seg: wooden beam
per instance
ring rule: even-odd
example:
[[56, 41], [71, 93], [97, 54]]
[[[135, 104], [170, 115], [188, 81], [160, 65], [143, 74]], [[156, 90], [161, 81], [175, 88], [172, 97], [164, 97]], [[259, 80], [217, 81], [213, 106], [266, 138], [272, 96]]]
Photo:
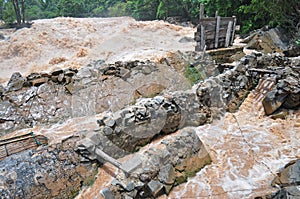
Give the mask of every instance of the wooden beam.
[[200, 4], [199, 16], [199, 20], [203, 19], [204, 17], [204, 5], [202, 4]]
[[233, 23], [233, 21], [230, 21], [228, 24], [226, 36], [225, 43], [225, 47], [228, 47], [230, 43], [232, 29]]
[[215, 35], [215, 43], [214, 47], [217, 48], [218, 48], [219, 37], [220, 25], [220, 21], [221, 17], [219, 16], [217, 16], [216, 19], [216, 28], [215, 32], [216, 30]]
[[236, 25], [237, 20], [235, 16], [233, 16], [234, 20], [233, 18], [233, 24], [232, 33], [230, 45], [232, 45], [234, 41], [235, 37], [235, 33]]
[[204, 50], [205, 44], [205, 28], [202, 24], [201, 26], [201, 38], [200, 45], [201, 43], [200, 48], [202, 50]]

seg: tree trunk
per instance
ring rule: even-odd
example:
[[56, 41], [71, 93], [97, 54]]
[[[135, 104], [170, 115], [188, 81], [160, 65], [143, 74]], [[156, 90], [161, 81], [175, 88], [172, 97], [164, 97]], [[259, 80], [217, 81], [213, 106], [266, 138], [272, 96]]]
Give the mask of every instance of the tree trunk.
[[22, 14], [22, 23], [25, 23], [25, 0], [20, 1], [22, 2], [21, 6]]
[[13, 4], [16, 15], [17, 23], [19, 26], [21, 23], [21, 15], [19, 5], [18, 0], [13, 0]]

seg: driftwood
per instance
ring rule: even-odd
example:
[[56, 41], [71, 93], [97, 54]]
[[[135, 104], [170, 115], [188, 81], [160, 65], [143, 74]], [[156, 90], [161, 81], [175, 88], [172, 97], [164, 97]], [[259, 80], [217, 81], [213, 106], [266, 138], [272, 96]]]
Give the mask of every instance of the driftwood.
[[48, 138], [42, 135], [34, 135], [31, 131], [30, 133], [5, 139], [0, 140], [0, 161], [6, 157], [13, 154], [21, 152], [28, 149], [34, 149], [41, 145], [47, 145], [48, 143]]

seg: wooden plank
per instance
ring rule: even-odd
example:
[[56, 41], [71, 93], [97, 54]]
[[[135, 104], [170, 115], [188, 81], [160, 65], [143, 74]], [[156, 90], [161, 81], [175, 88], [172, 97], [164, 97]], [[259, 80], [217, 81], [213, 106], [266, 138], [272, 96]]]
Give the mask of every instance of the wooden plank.
[[233, 24], [232, 33], [230, 45], [234, 45], [233, 44], [235, 38], [235, 34], [236, 24], [237, 20], [235, 16], [234, 17]]
[[[208, 31], [210, 32], [205, 31], [206, 37], [206, 39], [215, 39], [216, 35], [215, 36], [216, 32], [214, 31]], [[224, 38], [226, 37], [227, 29], [222, 29], [224, 30], [219, 31], [218, 35], [218, 39], [219, 38], [225, 37]]]
[[218, 9], [215, 13], [215, 18], [219, 17], [218, 16]]
[[216, 19], [216, 28], [215, 32], [216, 30], [215, 35], [215, 46], [213, 47], [218, 48], [219, 33], [220, 29], [220, 21], [221, 17], [219, 16], [217, 16]]
[[[215, 21], [215, 17], [208, 17], [210, 18], [205, 18], [201, 19], [199, 23], [214, 22]], [[221, 17], [222, 21], [228, 21], [226, 22], [233, 21], [233, 17], [222, 17], [222, 19]]]
[[233, 23], [231, 20], [228, 24], [227, 33], [226, 34], [225, 47], [228, 47], [230, 43], [232, 29]]
[[200, 20], [204, 18], [204, 5], [202, 4], [200, 4], [199, 15], [199, 20]]
[[203, 50], [205, 46], [205, 39], [206, 41], [205, 36], [205, 30], [204, 26], [201, 25], [201, 44], [200, 49]]

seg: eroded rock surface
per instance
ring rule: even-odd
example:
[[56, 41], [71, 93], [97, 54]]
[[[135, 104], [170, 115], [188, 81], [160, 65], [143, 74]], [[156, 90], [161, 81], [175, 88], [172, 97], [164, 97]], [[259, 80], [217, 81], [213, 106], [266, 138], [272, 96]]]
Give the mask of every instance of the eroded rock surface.
[[80, 163], [81, 158], [74, 150], [74, 145], [78, 138], [71, 138], [60, 144], [54, 145], [47, 147], [41, 147], [37, 150], [28, 150], [21, 153], [9, 156], [0, 162], [0, 182], [1, 186], [0, 197], [5, 198], [72, 198], [76, 196], [80, 190], [82, 186], [91, 184], [95, 179], [95, 175], [97, 172], [97, 165], [91, 162], [85, 163]]
[[40, 124], [53, 123], [59, 121], [63, 121], [68, 118], [92, 115], [108, 110], [115, 111], [133, 102], [140, 97], [152, 97], [166, 90], [172, 91], [190, 88], [189, 82], [183, 75], [175, 70], [169, 67], [151, 62], [141, 62], [137, 61], [131, 62], [119, 62], [110, 65], [106, 64], [102, 61], [97, 61], [79, 70], [73, 69], [58, 69], [49, 74], [47, 73], [33, 73], [25, 78], [19, 73], [14, 74], [6, 87], [0, 89], [1, 96], [0, 128], [3, 133], [24, 127], [31, 127]]
[[191, 129], [186, 128], [181, 130], [177, 134], [164, 139], [154, 146], [133, 156], [128, 160], [122, 163], [123, 167], [127, 167], [130, 172], [126, 174], [119, 174], [116, 178], [111, 181], [111, 185], [101, 191], [102, 195], [106, 198], [113, 196], [117, 198], [148, 198], [157, 197], [163, 194], [168, 194], [173, 187], [186, 181], [188, 177], [192, 176], [203, 167], [211, 162], [210, 156], [195, 132]]

